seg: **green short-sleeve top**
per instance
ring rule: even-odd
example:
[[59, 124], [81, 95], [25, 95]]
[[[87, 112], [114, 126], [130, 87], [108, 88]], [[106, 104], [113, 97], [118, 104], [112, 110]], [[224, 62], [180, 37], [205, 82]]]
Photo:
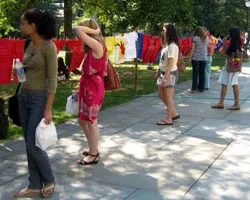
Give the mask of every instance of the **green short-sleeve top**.
[[22, 87], [26, 89], [33, 90], [39, 90], [46, 89], [50, 93], [56, 93], [57, 83], [57, 50], [55, 44], [50, 40], [45, 42], [41, 48], [33, 54], [33, 52], [32, 54], [33, 45], [32, 41], [26, 50], [24, 56], [24, 60], [23, 64], [26, 69], [26, 80], [23, 84]]

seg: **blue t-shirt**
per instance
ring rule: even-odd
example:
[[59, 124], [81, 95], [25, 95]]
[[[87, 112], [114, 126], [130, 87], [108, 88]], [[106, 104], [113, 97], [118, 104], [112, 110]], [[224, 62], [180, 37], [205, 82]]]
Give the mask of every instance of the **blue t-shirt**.
[[137, 56], [138, 54], [137, 58], [141, 58], [142, 57], [143, 43], [143, 34], [139, 32], [138, 33], [138, 47]]
[[193, 41], [191, 42], [195, 43], [195, 47], [193, 55], [192, 60], [201, 61], [207, 61], [208, 49], [209, 44], [209, 40], [208, 36], [204, 42], [203, 42], [199, 36], [194, 36]]

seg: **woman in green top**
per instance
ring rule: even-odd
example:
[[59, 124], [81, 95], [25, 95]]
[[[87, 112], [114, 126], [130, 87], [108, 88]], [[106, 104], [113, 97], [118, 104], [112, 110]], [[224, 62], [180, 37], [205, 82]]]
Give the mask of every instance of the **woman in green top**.
[[40, 195], [46, 198], [52, 195], [55, 186], [55, 182], [47, 153], [39, 148], [35, 144], [35, 135], [36, 129], [42, 118], [45, 118], [45, 123], [48, 124], [52, 121], [52, 105], [57, 85], [57, 51], [55, 46], [51, 39], [56, 36], [56, 21], [52, 14], [46, 11], [43, 12], [36, 9], [27, 10], [23, 15], [22, 14], [20, 27], [22, 35], [31, 37], [31, 41], [25, 52], [24, 59], [24, 65], [26, 69], [26, 80], [22, 85], [19, 97], [19, 106], [20, 118], [26, 145], [27, 156], [29, 176], [29, 184], [27, 188], [23, 189], [15, 194], [14, 197], [17, 198], [29, 196]]

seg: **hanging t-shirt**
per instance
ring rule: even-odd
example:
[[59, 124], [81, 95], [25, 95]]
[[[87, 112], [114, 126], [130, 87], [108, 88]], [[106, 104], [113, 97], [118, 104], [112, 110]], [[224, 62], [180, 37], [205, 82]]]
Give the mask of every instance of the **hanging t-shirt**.
[[135, 32], [127, 33], [125, 35], [126, 43], [126, 47], [125, 58], [128, 59], [132, 59], [137, 57], [136, 52], [137, 54], [136, 49], [136, 42], [138, 38], [138, 34], [134, 31]]
[[117, 64], [121, 64], [125, 62], [125, 58], [126, 46], [126, 40], [124, 36], [119, 35], [119, 36], [114, 37], [116, 38], [115, 42], [116, 46], [115, 63]]
[[14, 40], [4, 39], [0, 39], [0, 76], [0, 84], [10, 84], [11, 80], [12, 65], [14, 56]]
[[141, 57], [143, 61], [144, 62], [148, 63], [152, 63], [156, 62], [157, 56], [160, 50], [161, 46], [161, 41], [159, 37], [155, 37], [147, 35], [144, 35], [143, 40], [143, 48], [142, 57]]
[[161, 47], [161, 39], [158, 37], [154, 37], [154, 49], [152, 55], [151, 62], [149, 63], [153, 63], [156, 62], [158, 54], [159, 54]]
[[153, 56], [155, 46], [154, 45], [155, 42], [154, 37], [150, 36], [148, 38], [148, 45], [146, 51], [146, 52], [143, 56], [142, 58], [144, 62], [151, 63], [153, 62], [151, 62], [152, 60], [152, 54]]
[[67, 40], [67, 44], [70, 51], [71, 50], [73, 54], [72, 55], [71, 63], [70, 66], [69, 70], [70, 72], [74, 70], [79, 67], [80, 67], [81, 64], [84, 58], [84, 50], [82, 41], [79, 39], [75, 39], [73, 40]]
[[138, 33], [138, 45], [137, 58], [141, 58], [142, 56], [143, 41], [143, 34], [139, 32]]
[[184, 56], [188, 56], [191, 50], [192, 46], [192, 38], [190, 37], [188, 38], [186, 38], [180, 39], [180, 48], [183, 55]]
[[105, 43], [107, 50], [108, 57], [111, 53], [112, 53], [115, 48], [115, 40], [116, 42], [115, 36], [111, 36], [109, 37], [105, 37]]
[[14, 40], [14, 58], [19, 58], [21, 62], [23, 62], [24, 52], [24, 45], [26, 40], [24, 39], [16, 39], [18, 40]]
[[56, 46], [57, 48], [57, 53], [59, 53], [59, 51], [63, 49], [66, 44], [66, 40], [52, 40]]

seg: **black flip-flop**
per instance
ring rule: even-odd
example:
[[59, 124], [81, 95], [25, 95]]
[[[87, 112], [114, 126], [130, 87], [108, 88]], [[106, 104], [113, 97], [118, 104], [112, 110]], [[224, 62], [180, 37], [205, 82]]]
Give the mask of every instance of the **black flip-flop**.
[[172, 120], [175, 120], [180, 118], [180, 115], [177, 115], [173, 117], [172, 116]]
[[157, 122], [157, 125], [164, 125], [162, 126], [167, 125], [173, 125], [173, 123], [169, 123], [165, 121], [162, 120], [162, 121]]

